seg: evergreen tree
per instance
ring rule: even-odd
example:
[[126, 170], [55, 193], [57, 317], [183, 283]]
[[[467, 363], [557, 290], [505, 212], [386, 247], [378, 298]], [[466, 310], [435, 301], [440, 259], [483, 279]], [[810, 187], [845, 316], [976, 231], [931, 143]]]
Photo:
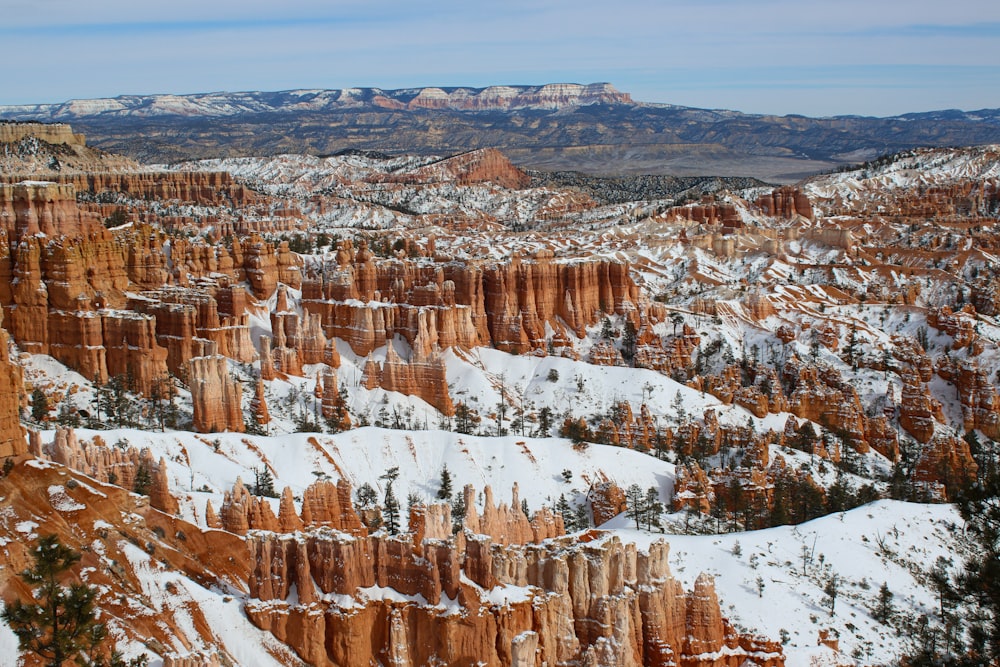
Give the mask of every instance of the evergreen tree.
[[458, 532], [462, 527], [466, 511], [464, 492], [460, 490], [455, 493], [452, 503], [452, 514], [453, 532]]
[[940, 614], [944, 617], [946, 604], [954, 595], [949, 572], [952, 561], [944, 556], [938, 556], [932, 569], [929, 576], [932, 585], [938, 595]]
[[604, 317], [602, 321], [601, 337], [607, 340], [612, 339], [614, 334], [613, 327], [611, 321], [608, 317]]
[[553, 418], [551, 409], [546, 405], [539, 410], [538, 417], [538, 428], [536, 432], [536, 437], [548, 437], [552, 426], [552, 422]]
[[456, 430], [460, 433], [472, 435], [476, 426], [481, 419], [477, 413], [463, 402], [459, 402], [455, 407], [455, 418]]
[[645, 519], [646, 513], [646, 497], [641, 488], [638, 484], [633, 483], [626, 489], [626, 516], [635, 521], [637, 531], [641, 526], [641, 522]]
[[442, 466], [440, 486], [436, 497], [441, 500], [447, 500], [451, 498], [452, 494], [452, 479], [446, 464]]
[[830, 616], [833, 616], [835, 612], [835, 605], [837, 597], [839, 593], [839, 578], [837, 574], [832, 574], [824, 587], [824, 592], [827, 597], [827, 603], [830, 609]]
[[852, 321], [852, 322], [847, 343], [845, 350], [845, 355], [849, 364], [854, 368], [857, 369], [858, 346], [857, 331], [857, 325], [856, 321]]
[[566, 530], [571, 532], [575, 530], [574, 522], [574, 517], [572, 509], [564, 494], [560, 494], [559, 499], [556, 501], [554, 509], [556, 513], [562, 516]]
[[47, 396], [41, 388], [37, 387], [32, 391], [31, 398], [31, 413], [32, 419], [36, 422], [42, 422], [47, 416], [49, 407]]
[[144, 459], [138, 465], [133, 483], [133, 492], [142, 495], [148, 495], [152, 482], [152, 476], [147, 463]]
[[60, 425], [73, 428], [79, 427], [81, 424], [80, 416], [68, 389], [57, 407], [57, 415], [56, 420]]
[[646, 529], [652, 531], [654, 527], [662, 531], [663, 526], [661, 517], [664, 511], [663, 503], [659, 499], [659, 491], [654, 485], [647, 490], [644, 502]]
[[635, 357], [637, 338], [637, 330], [635, 324], [630, 320], [626, 320], [622, 340], [622, 352], [624, 357], [630, 361]]
[[[97, 589], [82, 583], [64, 584], [70, 570], [80, 559], [80, 554], [60, 542], [56, 535], [45, 535], [40, 538], [33, 552], [34, 565], [20, 573], [20, 578], [33, 588], [33, 601], [27, 603], [17, 600], [4, 606], [1, 616], [18, 638], [20, 649], [39, 656], [47, 667], [61, 667], [71, 659], [81, 665], [98, 667], [109, 664], [100, 653], [101, 645], [107, 637], [107, 627], [98, 621], [95, 606]], [[147, 664], [146, 656], [125, 663], [117, 652], [112, 652], [110, 663], [112, 667], [137, 667]]]
[[338, 390], [334, 403], [334, 409], [332, 415], [325, 420], [328, 430], [332, 433], [339, 433], [351, 428], [351, 420], [349, 411], [347, 405], [348, 396], [346, 386], [341, 385]]
[[118, 427], [125, 426], [129, 427], [133, 426], [134, 407], [128, 395], [132, 381], [131, 373], [115, 375], [109, 378], [108, 382], [98, 389], [98, 402], [109, 422]]
[[377, 494], [374, 488], [369, 483], [365, 482], [355, 491], [355, 503], [362, 509], [371, 509], [377, 502]]
[[976, 543], [976, 553], [965, 561], [963, 570], [959, 577], [961, 592], [976, 605], [975, 618], [970, 621], [970, 643], [977, 648], [985, 663], [1000, 663], [1000, 475], [994, 470], [961, 494], [958, 500], [959, 510], [966, 523], [966, 531]]
[[400, 506], [393, 489], [393, 483], [398, 478], [399, 472], [399, 467], [392, 467], [383, 475], [379, 478], [387, 481], [383, 502], [383, 512], [386, 529], [392, 535], [398, 534], [400, 528]]
[[274, 477], [266, 465], [254, 469], [255, 481], [253, 489], [253, 495], [257, 496], [278, 497], [274, 485]]
[[875, 607], [872, 612], [872, 616], [878, 621], [883, 624], [887, 624], [894, 612], [892, 600], [894, 596], [885, 581], [880, 588], [878, 598]]
[[590, 515], [588, 510], [586, 500], [575, 506], [574, 511], [574, 530], [587, 530], [591, 525]]
[[412, 512], [413, 508], [417, 506], [421, 506], [424, 504], [420, 496], [415, 492], [412, 491], [407, 494], [407, 511], [408, 513]]

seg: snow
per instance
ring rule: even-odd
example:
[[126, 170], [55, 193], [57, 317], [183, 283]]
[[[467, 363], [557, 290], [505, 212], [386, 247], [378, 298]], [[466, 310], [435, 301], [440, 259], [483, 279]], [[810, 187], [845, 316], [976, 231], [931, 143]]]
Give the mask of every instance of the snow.
[[49, 501], [53, 508], [60, 512], [72, 512], [86, 509], [86, 506], [76, 502], [67, 495], [65, 487], [58, 485], [53, 485], [48, 488]]
[[[240, 599], [217, 590], [208, 590], [181, 573], [163, 569], [150, 555], [128, 542], [118, 544], [141, 582], [144, 605], [141, 609], [153, 608], [159, 613], [168, 612], [182, 634], [190, 641], [199, 637], [190, 610], [192, 604], [202, 613], [214, 638], [212, 642], [197, 646], [176, 646], [170, 648], [183, 654], [198, 649], [211, 653], [222, 647], [238, 664], [265, 667], [280, 667], [286, 663], [275, 658], [270, 651], [286, 655], [290, 652], [273, 637], [252, 625], [243, 611]], [[167, 592], [168, 584], [173, 590]]]
[[486, 592], [486, 597], [494, 607], [504, 607], [514, 604], [530, 601], [533, 597], [533, 592], [530, 587], [526, 587], [511, 585], [502, 585], [493, 588]]
[[[406, 431], [366, 427], [336, 435], [297, 433], [271, 437], [224, 433], [205, 436], [182, 432], [154, 433], [128, 429], [105, 431], [77, 430], [80, 441], [99, 435], [106, 444], [121, 440], [151, 450], [154, 460], [165, 459], [172, 492], [181, 496], [182, 517], [204, 525], [203, 510], [207, 499], [220, 508], [223, 493], [240, 477], [246, 484], [254, 481], [254, 469], [265, 465], [271, 469], [277, 490], [289, 485], [297, 499], [317, 478], [347, 479], [355, 489], [366, 482], [382, 493], [385, 481], [378, 478], [389, 468], [398, 467], [401, 474], [393, 487], [401, 500], [411, 493], [426, 501], [435, 499], [442, 468], [446, 465], [453, 476], [463, 484], [473, 484], [480, 493], [487, 484], [491, 485], [497, 502], [506, 501], [513, 485], [518, 483], [521, 496], [533, 510], [553, 503], [563, 493], [571, 503], [581, 501], [592, 483], [611, 479], [623, 488], [635, 483], [645, 488], [656, 486], [667, 499], [673, 487], [674, 465], [628, 449], [602, 445], [574, 447], [570, 441], [561, 438], [493, 437], [470, 436], [446, 431]], [[561, 473], [567, 468], [574, 473], [568, 483]], [[50, 431], [42, 436], [46, 441], [55, 436]], [[277, 499], [272, 499], [274, 512], [278, 512]]]
[[[952, 530], [963, 523], [952, 505], [927, 505], [884, 500], [802, 524], [749, 532], [705, 536], [663, 535], [631, 530], [623, 515], [612, 523], [623, 540], [634, 541], [645, 549], [653, 540], [665, 539], [671, 547], [670, 563], [673, 574], [690, 591], [699, 573], [706, 572], [713, 576], [723, 612], [736, 626], [776, 639], [784, 629], [791, 637], [785, 647], [788, 667], [807, 666], [816, 655], [818, 631], [827, 627], [839, 630], [842, 658], [860, 650], [869, 664], [889, 663], [908, 649], [907, 638], [870, 617], [882, 582], [895, 594], [893, 603], [900, 617], [934, 616], [938, 600], [924, 574], [940, 555], [958, 562], [968, 551]], [[824, 602], [824, 585], [834, 573], [839, 577], [840, 587], [833, 616]], [[763, 595], [758, 596], [757, 577], [764, 579]], [[803, 574], [803, 548], [811, 554]]]

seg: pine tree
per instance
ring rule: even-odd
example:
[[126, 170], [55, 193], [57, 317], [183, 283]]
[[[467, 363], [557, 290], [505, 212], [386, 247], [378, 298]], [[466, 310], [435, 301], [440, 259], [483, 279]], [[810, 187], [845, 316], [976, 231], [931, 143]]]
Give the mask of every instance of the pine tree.
[[601, 337], [609, 341], [613, 336], [614, 333], [612, 323], [608, 317], [604, 317], [602, 321]]
[[147, 495], [152, 484], [152, 476], [146, 461], [141, 461], [138, 466], [133, 483], [133, 492], [142, 495]]
[[824, 587], [824, 592], [827, 597], [827, 603], [830, 609], [830, 616], [833, 616], [835, 612], [835, 605], [839, 590], [839, 578], [837, 574], [833, 574], [827, 581], [826, 585]]
[[647, 491], [644, 503], [645, 518], [647, 530], [652, 531], [654, 527], [662, 530], [662, 522], [661, 517], [664, 511], [663, 503], [659, 499], [659, 491], [655, 486], [651, 486]]
[[954, 595], [949, 572], [949, 568], [952, 564], [951, 560], [942, 556], [938, 556], [930, 573], [930, 580], [938, 595], [941, 616], [944, 616], [946, 603]]
[[75, 428], [81, 425], [80, 415], [68, 390], [68, 388], [58, 406], [56, 421], [63, 426]]
[[873, 617], [882, 624], [887, 624], [894, 612], [892, 600], [894, 596], [885, 581], [880, 588], [877, 601], [872, 613]]
[[963, 570], [959, 578], [960, 589], [976, 606], [975, 614], [977, 618], [970, 624], [970, 643], [979, 647], [982, 655], [995, 664], [1000, 660], [1000, 474], [994, 468], [981, 477], [981, 481], [962, 493], [958, 501], [959, 510], [966, 523], [966, 530], [977, 545], [976, 553], [964, 562]]
[[31, 411], [32, 419], [36, 422], [42, 422], [47, 416], [49, 407], [47, 396], [41, 388], [37, 387], [32, 391], [31, 398]]
[[539, 410], [538, 417], [538, 428], [536, 432], [536, 437], [548, 437], [551, 429], [553, 418], [551, 408], [544, 406]]
[[375, 505], [377, 501], [377, 494], [374, 488], [369, 483], [365, 482], [355, 491], [355, 503], [362, 509], [369, 509]]
[[387, 480], [383, 503], [383, 512], [386, 529], [391, 535], [397, 534], [400, 529], [400, 506], [393, 489], [393, 483], [398, 478], [399, 472], [399, 467], [392, 467], [388, 471], [379, 478]]
[[253, 492], [254, 496], [278, 497], [274, 485], [274, 478], [267, 465], [254, 469], [255, 481]]
[[624, 357], [629, 360], [633, 359], [636, 351], [637, 335], [637, 330], [635, 324], [630, 320], [626, 320], [624, 327], [624, 331], [622, 339], [622, 352]]
[[407, 511], [408, 513], [412, 512], [413, 508], [417, 506], [423, 506], [424, 504], [422, 499], [418, 493], [412, 491], [407, 494]]
[[460, 490], [456, 492], [452, 501], [452, 512], [453, 532], [458, 532], [462, 527], [466, 511], [464, 492]]
[[437, 498], [441, 500], [447, 500], [451, 498], [452, 494], [452, 481], [450, 472], [446, 464], [442, 467], [441, 476], [441, 480], [439, 489], [437, 493]]
[[591, 524], [590, 513], [589, 513], [586, 501], [584, 501], [574, 507], [574, 530], [585, 530], [590, 528]]
[[554, 509], [556, 513], [562, 516], [566, 529], [570, 531], [575, 530], [574, 521], [574, 516], [571, 507], [564, 494], [560, 494], [559, 499], [556, 501]]
[[330, 417], [325, 420], [328, 430], [332, 433], [339, 433], [351, 428], [351, 419], [347, 404], [348, 398], [347, 390], [346, 386], [340, 385], [334, 404], [334, 410]]
[[463, 402], [459, 402], [455, 407], [455, 415], [456, 429], [459, 433], [468, 434], [473, 434], [475, 427], [481, 419], [477, 413]]
[[[69, 571], [80, 559], [80, 554], [60, 542], [56, 535], [41, 536], [33, 552], [34, 565], [20, 573], [20, 578], [34, 589], [32, 602], [25, 603], [19, 600], [4, 605], [2, 618], [18, 638], [20, 649], [34, 654], [43, 659], [46, 667], [62, 667], [65, 662], [72, 660], [81, 665], [99, 666], [110, 664], [99, 654], [101, 646], [108, 635], [106, 625], [98, 622], [95, 606], [97, 589], [82, 583], [63, 585]], [[111, 667], [138, 667], [147, 663], [146, 656], [125, 663], [117, 652], [112, 652], [110, 663]]]
[[631, 484], [626, 491], [626, 516], [635, 521], [637, 531], [641, 526], [641, 521], [645, 518], [646, 510], [646, 498], [641, 488], [638, 484]]

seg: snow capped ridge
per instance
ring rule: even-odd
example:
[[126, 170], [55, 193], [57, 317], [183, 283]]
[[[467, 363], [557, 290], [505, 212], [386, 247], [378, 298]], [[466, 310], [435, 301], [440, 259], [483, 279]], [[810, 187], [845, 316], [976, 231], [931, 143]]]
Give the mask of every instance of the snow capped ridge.
[[387, 102], [394, 108], [444, 108], [458, 110], [481, 110], [527, 108], [557, 109], [562, 107], [599, 103], [632, 104], [631, 96], [616, 90], [608, 83], [588, 84], [548, 84], [540, 86], [438, 87], [424, 87], [389, 90], [377, 88], [321, 89], [302, 89], [273, 92], [250, 91], [182, 94], [126, 95], [113, 98], [77, 99], [58, 104], [1, 106], [0, 113], [14, 117], [42, 115], [51, 119], [67, 119], [97, 116], [157, 116], [178, 115], [229, 116], [247, 113], [262, 113], [330, 110], [363, 106], [386, 106]]

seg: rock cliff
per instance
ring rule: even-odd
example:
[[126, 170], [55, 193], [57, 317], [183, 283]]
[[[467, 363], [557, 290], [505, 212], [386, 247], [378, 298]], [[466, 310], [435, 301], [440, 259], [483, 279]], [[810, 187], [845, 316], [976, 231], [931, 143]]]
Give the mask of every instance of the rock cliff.
[[226, 357], [219, 355], [192, 358], [188, 361], [187, 370], [188, 382], [191, 392], [194, 414], [194, 427], [196, 431], [204, 433], [227, 431], [242, 432], [245, 428], [241, 404], [242, 390], [241, 385], [229, 373]]
[[[20, 412], [23, 390], [23, 372], [21, 367], [11, 362], [9, 350], [9, 337], [6, 329], [0, 328], [0, 459], [20, 455], [27, 451], [27, 444], [24, 431], [20, 425]], [[0, 325], [3, 325], [3, 314], [0, 310]]]
[[254, 622], [294, 648], [303, 659], [317, 665], [384, 663], [406, 665], [442, 663], [460, 665], [564, 664], [637, 665], [738, 665], [751, 656], [756, 664], [771, 666], [784, 664], [780, 645], [736, 633], [722, 617], [711, 579], [702, 576], [691, 594], [686, 595], [667, 567], [668, 547], [662, 542], [654, 543], [645, 554], [613, 537], [592, 533], [584, 543], [567, 538], [547, 540], [535, 547], [501, 546], [471, 534], [448, 540], [422, 539], [419, 558], [409, 538], [380, 535], [360, 539], [337, 533], [312, 532], [291, 537], [257, 532], [248, 538], [254, 570], [250, 577], [252, 601], [246, 610]]

